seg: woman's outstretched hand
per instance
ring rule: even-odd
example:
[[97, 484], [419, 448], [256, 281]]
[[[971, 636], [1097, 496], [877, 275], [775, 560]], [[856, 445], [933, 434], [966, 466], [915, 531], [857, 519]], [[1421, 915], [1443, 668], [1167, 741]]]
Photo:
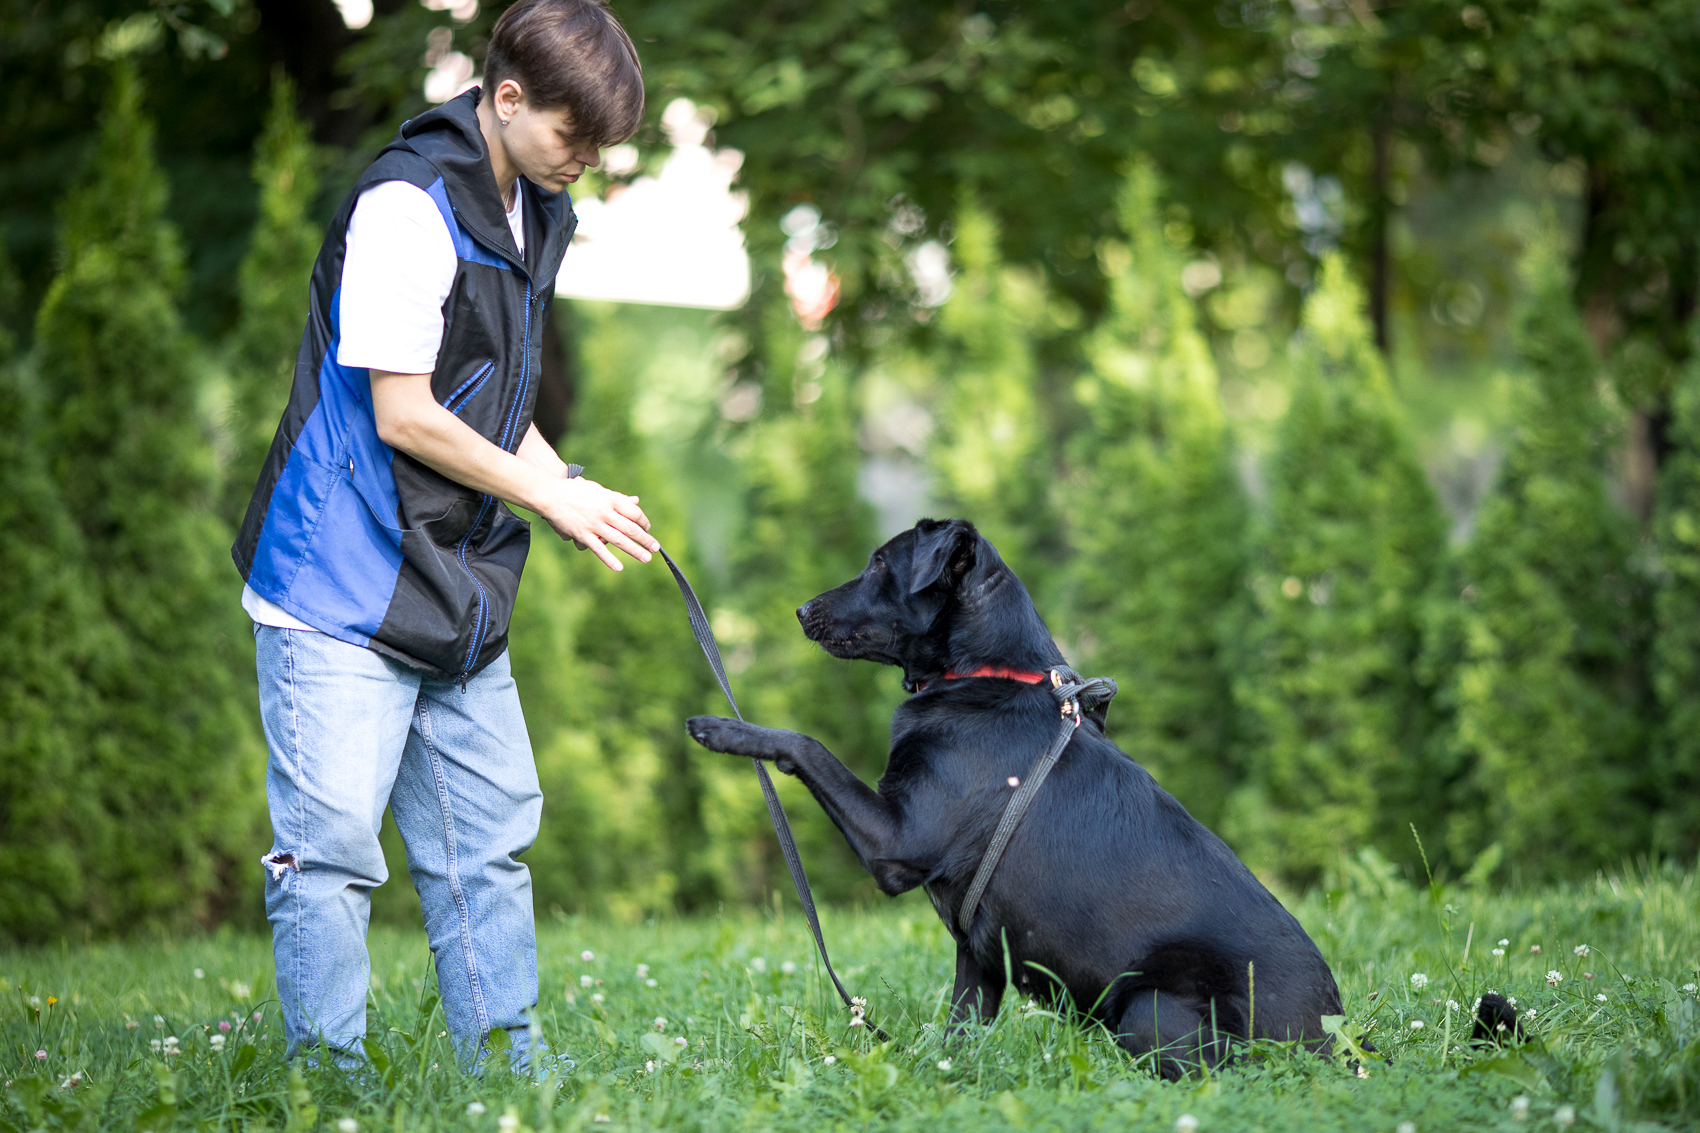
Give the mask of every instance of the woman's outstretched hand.
[[571, 540], [582, 549], [591, 549], [611, 570], [620, 571], [624, 568], [611, 549], [617, 549], [640, 562], [648, 562], [661, 547], [648, 533], [651, 523], [639, 505], [639, 498], [615, 492], [594, 481], [579, 476], [570, 479], [563, 477], [554, 483], [547, 499], [540, 499], [537, 510], [562, 538]]

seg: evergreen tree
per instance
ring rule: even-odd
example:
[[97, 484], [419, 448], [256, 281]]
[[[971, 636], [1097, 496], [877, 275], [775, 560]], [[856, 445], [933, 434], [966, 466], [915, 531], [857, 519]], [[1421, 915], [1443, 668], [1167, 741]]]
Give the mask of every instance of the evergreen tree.
[[251, 243], [239, 273], [240, 320], [232, 338], [227, 365], [229, 372], [228, 451], [221, 513], [232, 526], [241, 522], [289, 393], [306, 314], [309, 279], [323, 233], [309, 216], [317, 189], [315, 154], [305, 125], [296, 114], [294, 85], [280, 68], [273, 78], [271, 108], [255, 154], [254, 178], [259, 187], [259, 209]]
[[[806, 335], [783, 306], [766, 309], [760, 350], [768, 409], [735, 443], [746, 489], [747, 517], [732, 555], [732, 598], [712, 614], [739, 670], [733, 682], [746, 718], [756, 723], [805, 731], [816, 736], [865, 779], [878, 777], [889, 745], [889, 716], [901, 694], [899, 673], [867, 662], [835, 659], [804, 637], [794, 612], [803, 602], [860, 574], [876, 544], [870, 507], [857, 496], [856, 477], [862, 460], [847, 368], [823, 350], [825, 340]], [[745, 761], [720, 759], [712, 767], [710, 818], [725, 875], [737, 881], [736, 895], [765, 902], [777, 888], [789, 898], [791, 887], [752, 772]], [[823, 898], [841, 897], [867, 879], [840, 835], [800, 783], [790, 776], [775, 776], [809, 870]]]
[[1672, 450], [1661, 467], [1655, 525], [1658, 559], [1664, 579], [1655, 596], [1656, 632], [1653, 653], [1653, 681], [1661, 710], [1660, 734], [1656, 737], [1653, 784], [1663, 809], [1655, 818], [1654, 848], [1691, 862], [1700, 848], [1700, 345], [1698, 341], [1673, 396]]
[[[0, 940], [42, 940], [65, 933], [87, 914], [90, 895], [105, 896], [85, 873], [85, 857], [96, 863], [118, 833], [88, 786], [89, 747], [97, 741], [98, 699], [84, 672], [111, 645], [83, 565], [84, 550], [38, 447], [39, 407], [32, 385], [14, 357], [16, 342], [4, 328], [0, 322], [0, 508], [5, 537], [0, 546], [0, 702]], [[0, 256], [0, 299], [11, 299], [15, 280], [8, 263]]]
[[113, 625], [113, 637], [87, 667], [99, 696], [98, 731], [73, 790], [89, 793], [112, 828], [106, 845], [80, 844], [88, 921], [102, 927], [210, 916], [235, 892], [251, 890], [229, 871], [259, 844], [259, 775], [264, 763], [253, 706], [251, 646], [227, 562], [229, 532], [216, 516], [217, 481], [209, 430], [198, 415], [194, 346], [182, 329], [175, 301], [183, 274], [177, 238], [164, 218], [166, 187], [153, 155], [151, 127], [142, 114], [139, 84], [127, 63], [115, 66], [91, 176], [67, 201], [61, 229], [61, 267], [38, 312], [34, 362], [51, 416], [40, 433], [48, 467], [92, 580], [92, 602]]
[[1438, 505], [1401, 425], [1388, 378], [1363, 313], [1361, 295], [1338, 255], [1325, 260], [1317, 288], [1307, 301], [1293, 360], [1294, 384], [1269, 476], [1269, 514], [1256, 540], [1252, 584], [1255, 613], [1247, 623], [1235, 689], [1250, 735], [1245, 784], [1230, 798], [1224, 829], [1250, 859], [1302, 881], [1346, 851], [1372, 841], [1402, 858], [1410, 858], [1407, 822], [1426, 823], [1421, 762], [1427, 725], [1425, 698], [1412, 672], [1420, 645], [1419, 610], [1443, 547], [1444, 527]]
[[1609, 862], [1648, 843], [1644, 757], [1649, 699], [1639, 668], [1648, 610], [1635, 564], [1633, 526], [1609, 501], [1604, 471], [1614, 421], [1600, 400], [1600, 367], [1574, 308], [1560, 240], [1550, 229], [1532, 244], [1522, 268], [1529, 302], [1520, 319], [1517, 342], [1526, 368], [1516, 387], [1517, 423], [1494, 491], [1481, 508], [1472, 541], [1461, 556], [1456, 589], [1447, 596], [1435, 640], [1457, 658], [1443, 701], [1454, 717], [1448, 742], [1457, 772], [1447, 848], [1462, 861], [1498, 842], [1512, 865], [1532, 875], [1550, 875]]
[[1058, 312], [1036, 273], [1003, 264], [997, 220], [972, 201], [961, 210], [952, 251], [958, 266], [953, 292], [938, 315], [942, 340], [937, 356], [943, 390], [938, 431], [931, 455], [942, 501], [949, 514], [971, 520], [1035, 594], [1043, 591], [1052, 559], [1044, 549], [1056, 546], [1056, 524], [1046, 500], [1054, 466], [1038, 387], [1040, 375], [1035, 338], [1058, 323]]
[[1075, 386], [1084, 426], [1067, 450], [1072, 471], [1057, 507], [1068, 527], [1069, 563], [1064, 573], [1063, 634], [1079, 649], [1078, 667], [1117, 678], [1126, 693], [1110, 712], [1112, 735], [1203, 821], [1214, 822], [1231, 779], [1232, 698], [1219, 642], [1223, 612], [1238, 596], [1243, 567], [1245, 511], [1231, 461], [1213, 361], [1179, 281], [1182, 263], [1162, 233], [1156, 173], [1144, 163], [1134, 169], [1118, 205], [1126, 243], [1108, 247], [1101, 258], [1111, 289], [1111, 307], [1086, 345], [1091, 371]]
[[[659, 557], [614, 573], [537, 523], [513, 630], [513, 655], [546, 794], [546, 828], [530, 858], [537, 866], [539, 897], [573, 908], [594, 908], [613, 898], [638, 909], [711, 907], [720, 891], [711, 869], [702, 813], [701, 749], [688, 739], [683, 720], [700, 711], [713, 679], [696, 646], [673, 577]], [[578, 314], [585, 324], [586, 384], [579, 392], [575, 426], [559, 446], [564, 458], [585, 465], [587, 477], [639, 497], [653, 530], [694, 583], [701, 583], [677, 496], [634, 423], [634, 337], [611, 325], [622, 313], [588, 306]]]

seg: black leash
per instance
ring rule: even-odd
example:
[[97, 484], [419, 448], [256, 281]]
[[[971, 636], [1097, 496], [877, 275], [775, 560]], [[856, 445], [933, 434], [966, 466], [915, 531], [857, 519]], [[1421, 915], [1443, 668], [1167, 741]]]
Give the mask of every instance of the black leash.
[[[859, 1019], [883, 1042], [889, 1040], [889, 1035], [866, 1019], [866, 1000], [847, 993], [830, 960], [810, 887], [790, 825], [764, 761], [752, 758], [767, 808], [789, 871], [826, 971], [843, 1002], [852, 1011], [852, 1026]], [[673, 575], [684, 600], [693, 635], [701, 648], [735, 716], [741, 723], [744, 719], [732, 693], [713, 631], [700, 603], [684, 574], [664, 549], [660, 549], [661, 556]], [[582, 466], [569, 463], [567, 477], [572, 478], [583, 474]]]
[[1057, 735], [1034, 764], [1025, 780], [1020, 783], [1007, 804], [958, 912], [958, 926], [966, 938], [985, 891], [1010, 840], [1032, 801], [1080, 725], [1083, 713], [1082, 700], [1088, 709], [1107, 705], [1119, 689], [1110, 678], [1083, 678], [1071, 669], [1059, 667], [1050, 670], [1051, 692], [1060, 704], [1062, 723]]

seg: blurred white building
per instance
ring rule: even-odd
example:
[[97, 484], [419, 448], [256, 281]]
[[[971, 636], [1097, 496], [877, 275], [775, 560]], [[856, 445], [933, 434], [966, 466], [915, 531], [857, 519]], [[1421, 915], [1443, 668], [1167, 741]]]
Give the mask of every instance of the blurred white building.
[[[711, 150], [704, 144], [713, 118], [686, 99], [675, 99], [664, 112], [663, 124], [673, 148], [657, 175], [637, 177], [630, 185], [612, 187], [604, 198], [585, 197], [574, 201], [580, 224], [557, 277], [556, 295], [564, 297], [727, 310], [742, 306], [750, 292], [750, 267], [740, 226], [747, 209], [747, 198], [731, 188], [743, 158], [737, 150]], [[627, 145], [610, 148], [605, 155], [606, 169], [616, 174], [636, 166], [636, 149]]]

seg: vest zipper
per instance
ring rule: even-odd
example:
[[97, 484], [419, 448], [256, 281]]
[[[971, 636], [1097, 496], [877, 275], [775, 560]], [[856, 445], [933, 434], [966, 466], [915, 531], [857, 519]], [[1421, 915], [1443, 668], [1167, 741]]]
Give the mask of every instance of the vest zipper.
[[[473, 524], [457, 547], [457, 557], [463, 568], [473, 580], [479, 596], [478, 614], [460, 679], [463, 693], [488, 629], [488, 596], [482, 584], [467, 562], [466, 553], [469, 542], [479, 528], [495, 501], [494, 495], [484, 494], [480, 510]], [[529, 383], [529, 350], [532, 298], [532, 283], [527, 277], [525, 296], [525, 319], [522, 350], [522, 369], [519, 383], [509, 411], [500, 444], [507, 451]]]

